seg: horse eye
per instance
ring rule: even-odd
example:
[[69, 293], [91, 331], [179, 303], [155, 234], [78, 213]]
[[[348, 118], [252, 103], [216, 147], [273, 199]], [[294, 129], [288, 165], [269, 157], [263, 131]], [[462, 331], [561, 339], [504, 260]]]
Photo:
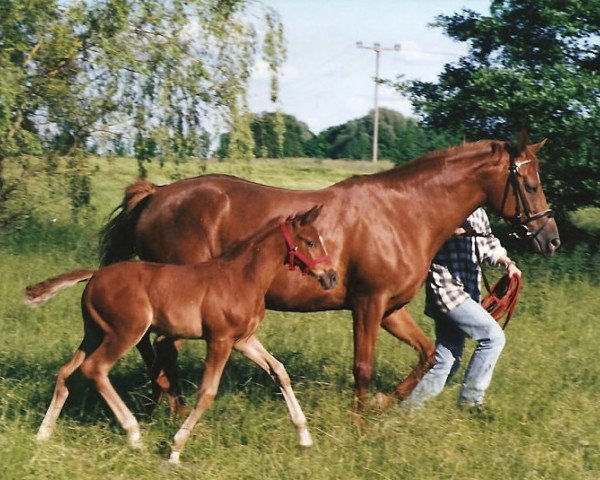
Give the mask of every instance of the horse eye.
[[529, 193], [533, 193], [537, 192], [537, 186], [532, 185], [527, 183], [525, 183], [524, 186], [525, 190]]
[[310, 248], [314, 248], [316, 245], [316, 243], [312, 241], [307, 241], [307, 246]]

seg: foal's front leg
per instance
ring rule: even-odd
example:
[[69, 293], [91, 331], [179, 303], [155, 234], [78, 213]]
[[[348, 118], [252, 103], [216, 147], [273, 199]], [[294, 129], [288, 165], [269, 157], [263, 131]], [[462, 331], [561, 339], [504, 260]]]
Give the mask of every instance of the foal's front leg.
[[184, 447], [194, 427], [202, 415], [212, 404], [217, 393], [223, 370], [233, 348], [233, 340], [228, 338], [226, 339], [216, 340], [212, 339], [207, 342], [207, 352], [204, 373], [196, 404], [174, 437], [174, 441], [169, 462], [175, 464], [179, 463], [180, 454]]
[[312, 446], [312, 439], [307, 426], [307, 420], [294, 394], [289, 376], [283, 364], [270, 354], [259, 341], [256, 336], [252, 335], [251, 337], [235, 344], [234, 348], [242, 353], [249, 359], [255, 363], [269, 374], [279, 385], [287, 405], [292, 422], [298, 431], [300, 444], [303, 448]]

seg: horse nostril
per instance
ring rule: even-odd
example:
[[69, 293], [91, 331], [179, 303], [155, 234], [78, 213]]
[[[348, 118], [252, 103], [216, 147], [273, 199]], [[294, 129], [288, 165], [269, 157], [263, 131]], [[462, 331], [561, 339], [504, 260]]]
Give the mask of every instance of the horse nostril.
[[336, 270], [329, 270], [319, 277], [319, 281], [322, 287], [327, 290], [333, 289], [337, 283], [338, 277]]
[[552, 252], [559, 248], [561, 244], [560, 239], [558, 238], [553, 238], [549, 243], [549, 250]]

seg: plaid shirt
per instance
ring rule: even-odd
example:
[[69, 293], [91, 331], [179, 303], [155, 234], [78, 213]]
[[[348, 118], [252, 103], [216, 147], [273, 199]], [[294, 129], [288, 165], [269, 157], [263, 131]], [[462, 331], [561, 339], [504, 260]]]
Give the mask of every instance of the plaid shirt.
[[481, 270], [478, 264], [474, 246], [474, 241], [478, 244], [481, 260], [486, 261], [492, 265], [497, 265], [499, 258], [507, 253], [497, 238], [492, 235], [487, 215], [482, 208], [477, 208], [465, 221], [462, 226], [468, 232], [473, 230], [479, 234], [485, 234], [490, 235], [485, 237], [461, 236], [453, 236], [444, 244], [434, 258], [429, 270], [426, 286], [426, 299], [425, 314], [430, 315], [439, 312], [446, 313], [459, 305], [469, 297], [478, 302], [480, 301], [480, 290]]

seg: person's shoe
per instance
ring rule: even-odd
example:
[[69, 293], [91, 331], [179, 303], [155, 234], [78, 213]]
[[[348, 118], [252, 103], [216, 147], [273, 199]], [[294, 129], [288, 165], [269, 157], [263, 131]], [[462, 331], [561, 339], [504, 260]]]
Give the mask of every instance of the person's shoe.
[[472, 417], [485, 422], [492, 422], [496, 420], [496, 417], [493, 411], [488, 407], [482, 404], [477, 403], [473, 404], [461, 403], [463, 404], [459, 404], [459, 408], [468, 414]]

